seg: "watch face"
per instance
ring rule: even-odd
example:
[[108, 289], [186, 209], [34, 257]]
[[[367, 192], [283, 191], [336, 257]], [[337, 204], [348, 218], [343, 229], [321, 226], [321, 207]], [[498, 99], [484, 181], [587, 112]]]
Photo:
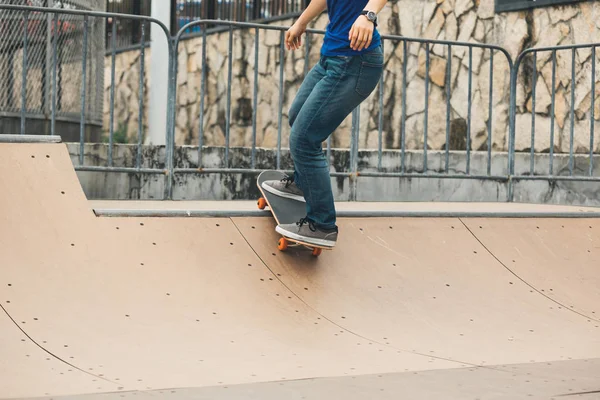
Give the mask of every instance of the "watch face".
[[376, 18], [376, 14], [373, 12], [371, 11], [367, 13], [367, 17], [369, 20], [374, 21]]

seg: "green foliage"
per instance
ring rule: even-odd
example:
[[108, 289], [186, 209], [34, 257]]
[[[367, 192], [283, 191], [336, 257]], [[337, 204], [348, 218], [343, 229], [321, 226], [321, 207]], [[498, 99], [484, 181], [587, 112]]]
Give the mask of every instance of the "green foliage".
[[[117, 129], [114, 131], [113, 136], [113, 143], [125, 144], [129, 143], [128, 138], [127, 126], [124, 122], [120, 122]], [[110, 134], [109, 132], [105, 132], [103, 138], [103, 143], [109, 143]]]

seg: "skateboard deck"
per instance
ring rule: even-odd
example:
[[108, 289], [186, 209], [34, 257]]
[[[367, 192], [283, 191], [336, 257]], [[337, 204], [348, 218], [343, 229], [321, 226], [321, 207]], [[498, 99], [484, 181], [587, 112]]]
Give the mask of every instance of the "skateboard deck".
[[[306, 204], [303, 202], [278, 196], [263, 189], [262, 183], [271, 180], [280, 180], [286, 177], [284, 173], [277, 171], [264, 171], [258, 176], [257, 185], [262, 195], [258, 202], [258, 208], [262, 210], [268, 207], [278, 225], [296, 223], [302, 218], [306, 216]], [[278, 243], [279, 250], [284, 251], [291, 245], [296, 245], [303, 246], [312, 250], [314, 256], [320, 256], [322, 249], [331, 250], [331, 248], [307, 243], [294, 239], [282, 236]]]

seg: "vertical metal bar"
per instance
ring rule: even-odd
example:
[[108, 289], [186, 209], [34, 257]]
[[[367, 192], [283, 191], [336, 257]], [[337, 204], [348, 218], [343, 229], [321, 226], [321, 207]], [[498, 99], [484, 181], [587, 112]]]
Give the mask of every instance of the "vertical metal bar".
[[[94, 81], [100, 81], [104, 79], [104, 68], [94, 68], [95, 63], [94, 61], [94, 57], [88, 57], [88, 65], [87, 67], [89, 72], [88, 77], [88, 87], [91, 87]], [[92, 16], [92, 22], [90, 27], [90, 31], [88, 37], [94, 38], [97, 30], [96, 25], [99, 25], [94, 21], [97, 21]], [[96, 95], [94, 100], [88, 102], [87, 107], [87, 112], [90, 113], [93, 109], [93, 105], [99, 103]], [[94, 48], [93, 44], [91, 48]]]
[[177, 79], [178, 63], [176, 57], [179, 40], [177, 39], [173, 41], [166, 35], [169, 52], [168, 66], [169, 74], [168, 80], [167, 123], [167, 133], [165, 138], [166, 146], [166, 166], [167, 168], [165, 192], [165, 199], [173, 199], [173, 188], [175, 169], [175, 157], [174, 153], [176, 122], [175, 124], [177, 91]]
[[328, 164], [331, 165], [331, 157], [332, 153], [331, 146], [332, 136], [330, 135], [327, 139], [326, 143], [327, 145], [327, 156]]
[[[381, 171], [382, 167], [382, 160], [383, 138], [383, 113], [384, 91], [384, 84], [385, 68], [381, 75], [379, 85], [379, 110], [378, 133], [378, 171]], [[381, 46], [383, 52], [384, 44], [384, 40], [381, 40]]]
[[285, 32], [280, 30], [280, 51], [279, 58], [280, 62], [279, 75], [279, 95], [278, 118], [278, 125], [277, 148], [277, 169], [281, 169], [281, 150], [282, 128], [282, 113], [283, 109], [284, 83], [284, 73], [285, 51]]
[[201, 83], [200, 105], [199, 126], [199, 136], [198, 140], [199, 144], [198, 149], [198, 168], [202, 168], [203, 164], [202, 156], [203, 154], [204, 128], [204, 108], [206, 92], [207, 63], [207, 56], [206, 51], [207, 41], [207, 37], [206, 33], [207, 25], [202, 25], [202, 60]]
[[21, 135], [25, 133], [26, 115], [26, 100], [27, 78], [28, 70], [27, 66], [28, 62], [28, 38], [29, 16], [29, 11], [25, 11], [23, 21], [23, 49], [22, 72], [21, 99], [21, 110], [20, 133]]
[[590, 144], [589, 149], [590, 153], [589, 170], [589, 176], [593, 176], [593, 168], [594, 146], [594, 128], [595, 94], [595, 85], [596, 77], [595, 79], [596, 71], [596, 46], [592, 46], [592, 73], [591, 80], [592, 78], [591, 89], [591, 94], [590, 123]]
[[52, 52], [53, 63], [52, 80], [52, 101], [51, 108], [52, 106], [51, 117], [51, 135], [55, 137], [55, 133], [57, 98], [57, 71], [58, 67], [57, 62], [57, 52], [58, 30], [58, 14], [54, 13], [53, 23], [53, 27], [51, 31], [53, 35]]
[[551, 101], [551, 116], [550, 139], [550, 148], [549, 171], [549, 175], [553, 175], [553, 169], [554, 147], [554, 133], [555, 111], [555, 105], [556, 83], [556, 50], [552, 50], [552, 77], [551, 82], [552, 86]]
[[254, 62], [254, 73], [253, 96], [253, 102], [252, 125], [252, 145], [251, 164], [251, 168], [254, 169], [256, 164], [256, 149], [257, 127], [258, 89], [258, 82], [259, 74], [258, 76], [259, 52], [259, 35], [260, 31], [259, 28], [255, 28], [255, 36], [254, 51], [255, 55]]
[[[42, 100], [41, 108], [43, 113], [49, 115], [51, 114], [51, 92], [52, 85], [51, 83], [52, 77], [51, 73], [52, 69], [52, 23], [53, 18], [52, 14], [48, 13], [43, 20], [45, 23], [45, 38], [44, 42], [45, 52], [45, 57], [43, 57], [42, 66], [43, 79], [42, 80], [42, 93], [41, 102]], [[49, 3], [47, 7], [51, 7]]]
[[536, 96], [537, 74], [537, 52], [533, 52], [533, 66], [532, 89], [532, 100], [531, 123], [531, 132], [530, 155], [530, 175], [534, 175], [535, 139], [535, 127], [536, 105]]
[[145, 32], [146, 22], [144, 19], [141, 23], [140, 54], [140, 72], [138, 100], [138, 137], [136, 161], [136, 167], [141, 168], [142, 152], [143, 130], [144, 102], [144, 86], [145, 64]]
[[488, 126], [487, 151], [487, 176], [491, 175], [491, 169], [492, 147], [493, 125], [493, 82], [494, 50], [490, 48], [490, 58], [489, 81], [489, 91]]
[[115, 86], [116, 64], [116, 50], [117, 20], [118, 19], [114, 18], [112, 26], [111, 49], [111, 72], [110, 95], [110, 108], [109, 137], [108, 160], [108, 166], [113, 166], [113, 151], [114, 129], [114, 119], [115, 97]]
[[446, 132], [445, 155], [445, 172], [448, 173], [449, 171], [449, 152], [450, 130], [451, 108], [451, 102], [450, 104], [452, 90], [451, 92], [452, 81], [451, 77], [452, 57], [452, 45], [448, 44], [448, 55], [446, 77]]
[[229, 168], [229, 157], [230, 135], [231, 113], [231, 96], [232, 74], [233, 43], [233, 25], [229, 24], [229, 33], [228, 56], [228, 77], [227, 86], [226, 123], [226, 138], [225, 161], [225, 168]]
[[305, 52], [304, 73], [305, 78], [309, 71], [310, 65], [310, 54], [311, 40], [311, 36], [310, 32], [307, 32], [305, 36]]
[[357, 113], [356, 108], [352, 111], [351, 118], [351, 138], [349, 152], [349, 161], [350, 163], [349, 168], [351, 173], [354, 172], [354, 157], [355, 155], [354, 150], [356, 137], [356, 117]]
[[354, 168], [354, 172], [358, 172], [358, 165], [360, 142], [360, 129], [361, 111], [360, 104], [356, 109], [356, 120], [355, 141], [355, 152], [354, 150], [355, 156], [354, 161], [355, 163]]
[[406, 40], [403, 40], [403, 50], [402, 79], [402, 95], [401, 104], [402, 108], [401, 127], [401, 171], [403, 174], [406, 170], [405, 165], [405, 155], [406, 133], [406, 113], [407, 115], [406, 106], [407, 74], [407, 69], [408, 53], [407, 44]]
[[[573, 175], [574, 163], [574, 127], [575, 119], [574, 121], [575, 99], [575, 86], [576, 82], [575, 77], [575, 66], [576, 50], [574, 47], [572, 50], [571, 65], [571, 93], [570, 116], [570, 130], [569, 169], [569, 173], [571, 177]], [[592, 97], [596, 94], [592, 93]]]
[[356, 127], [355, 131], [354, 152], [354, 162], [353, 169], [354, 181], [352, 187], [352, 194], [351, 201], [357, 201], [358, 177], [359, 150], [360, 142], [360, 128], [361, 110], [359, 105], [356, 109]]
[[[136, 19], [131, 21], [131, 30], [129, 40], [130, 45], [136, 44], [142, 39], [139, 37], [141, 21]], [[131, 14], [136, 15], [143, 15], [142, 12], [141, 1], [133, 1], [128, 10]]]
[[259, 0], [252, 0], [253, 19], [255, 19], [256, 20], [260, 18], [261, 5], [261, 1]]
[[467, 154], [466, 167], [466, 173], [468, 174], [470, 173], [471, 153], [471, 125], [472, 103], [472, 50], [473, 50], [472, 46], [469, 46], [469, 56], [468, 91], [468, 108], [467, 131], [467, 146], [466, 150]]
[[81, 106], [80, 121], [80, 135], [79, 158], [79, 164], [83, 166], [84, 162], [85, 126], [85, 109], [86, 105], [87, 83], [86, 79], [87, 77], [87, 63], [88, 41], [88, 15], [85, 14], [83, 24], [82, 59], [82, 77], [80, 97]]
[[507, 175], [508, 181], [508, 187], [507, 202], [512, 202], [514, 198], [514, 182], [513, 178], [514, 174], [515, 158], [515, 137], [516, 103], [516, 97], [517, 77], [521, 60], [520, 57], [514, 65], [513, 64], [509, 57], [508, 61], [509, 63], [510, 78], [509, 107], [509, 122], [508, 145], [508, 162], [507, 167], [508, 171]]
[[350, 156], [350, 170], [352, 174], [350, 181], [350, 201], [356, 201], [357, 197], [358, 157], [359, 140], [360, 122], [360, 106], [357, 106], [352, 113], [352, 128]]
[[425, 84], [425, 89], [424, 120], [424, 124], [423, 165], [423, 173], [427, 173], [428, 169], [428, 125], [429, 103], [429, 82], [430, 60], [430, 54], [429, 43], [425, 43], [426, 55], [426, 59]]

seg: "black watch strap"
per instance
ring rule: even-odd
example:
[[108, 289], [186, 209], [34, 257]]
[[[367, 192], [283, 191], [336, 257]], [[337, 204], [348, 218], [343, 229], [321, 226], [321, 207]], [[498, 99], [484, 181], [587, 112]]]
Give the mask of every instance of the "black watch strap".
[[[363, 10], [361, 13], [361, 15], [363, 15], [367, 16], [367, 20], [368, 18], [373, 23], [376, 28], [377, 24], [377, 17], [375, 13], [367, 10]], [[375, 17], [374, 19], [370, 19], [368, 16], [370, 12], [371, 13], [375, 15]]]

